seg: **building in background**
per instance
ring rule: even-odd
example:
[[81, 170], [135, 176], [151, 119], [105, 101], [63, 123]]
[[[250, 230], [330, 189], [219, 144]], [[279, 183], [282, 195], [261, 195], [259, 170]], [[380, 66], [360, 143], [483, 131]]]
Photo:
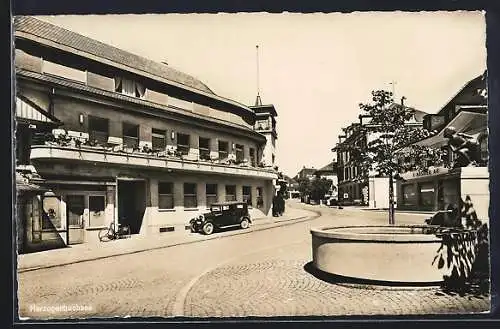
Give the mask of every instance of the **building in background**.
[[[219, 201], [244, 200], [248, 202], [253, 216], [263, 216], [269, 214], [278, 176], [275, 166], [276, 111], [272, 105], [258, 105], [250, 107], [217, 95], [204, 83], [163, 63], [158, 63], [31, 17], [15, 17], [16, 117], [17, 122], [16, 141], [17, 168], [19, 173], [17, 222], [25, 250], [36, 250], [52, 246], [56, 240], [64, 245], [96, 241], [98, 232], [112, 223], [129, 225], [133, 234], [149, 234], [184, 231], [187, 221], [198, 211], [204, 211], [212, 203]], [[266, 127], [260, 126], [265, 122], [270, 124]]]
[[[355, 147], [365, 151], [369, 144], [378, 137], [378, 133], [372, 132], [368, 129], [370, 125], [370, 117], [365, 115], [358, 115], [359, 122], [355, 122], [347, 127], [343, 128], [343, 134], [338, 136], [338, 141], [332, 151], [337, 153], [338, 200], [344, 205], [365, 205], [371, 208], [388, 208], [389, 204], [388, 198], [389, 180], [387, 177], [378, 177], [374, 172], [368, 173], [362, 170], [362, 164], [352, 157], [350, 151], [346, 150]], [[427, 113], [414, 109], [414, 116], [406, 122], [407, 126], [416, 128], [422, 127], [424, 118]], [[391, 106], [398, 106], [394, 104]]]
[[[444, 151], [440, 162], [427, 164], [428, 170], [421, 172], [414, 171], [403, 174], [404, 181], [398, 183], [398, 206], [403, 209], [436, 211], [437, 210], [445, 210], [452, 206], [457, 206], [468, 194], [471, 198], [479, 215], [483, 220], [488, 218], [489, 193], [488, 156], [488, 146], [486, 80], [486, 72], [468, 82], [435, 114], [429, 114], [424, 117], [424, 128], [434, 132], [431, 136], [415, 143], [418, 145]], [[445, 129], [451, 127], [458, 133], [467, 135], [479, 144], [480, 160], [474, 167], [470, 166], [461, 168], [456, 166], [457, 155], [448, 147], [448, 141], [444, 136]]]
[[325, 178], [323, 179], [331, 180], [332, 182], [331, 186], [328, 192], [325, 196], [326, 200], [334, 199], [336, 202], [338, 199], [338, 179], [337, 174], [338, 170], [336, 161], [332, 161], [332, 162], [323, 167], [315, 171], [315, 176], [320, 179]]

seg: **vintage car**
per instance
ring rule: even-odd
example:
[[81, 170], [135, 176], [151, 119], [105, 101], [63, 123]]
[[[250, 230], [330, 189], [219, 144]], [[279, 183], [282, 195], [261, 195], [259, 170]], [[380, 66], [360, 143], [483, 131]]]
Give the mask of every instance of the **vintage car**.
[[246, 229], [250, 226], [251, 220], [248, 210], [248, 206], [246, 202], [231, 201], [231, 202], [216, 203], [211, 205], [210, 212], [202, 214], [190, 220], [190, 226], [191, 232], [201, 232], [207, 235], [212, 234], [215, 230], [233, 227], [241, 227], [242, 229]]

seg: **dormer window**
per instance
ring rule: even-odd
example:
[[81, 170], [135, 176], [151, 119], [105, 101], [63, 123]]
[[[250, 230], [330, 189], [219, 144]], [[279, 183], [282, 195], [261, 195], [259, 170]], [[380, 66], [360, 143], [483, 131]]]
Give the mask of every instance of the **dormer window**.
[[143, 85], [135, 81], [119, 77], [115, 77], [115, 91], [123, 94], [129, 96], [140, 98], [144, 98], [146, 89]]

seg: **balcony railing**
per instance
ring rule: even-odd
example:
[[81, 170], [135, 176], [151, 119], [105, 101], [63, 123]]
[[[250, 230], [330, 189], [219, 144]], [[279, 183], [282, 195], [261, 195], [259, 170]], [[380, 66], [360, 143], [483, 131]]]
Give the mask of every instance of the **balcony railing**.
[[208, 158], [190, 154], [186, 155], [179, 152], [174, 148], [163, 151], [153, 150], [147, 146], [131, 148], [124, 145], [100, 145], [94, 141], [82, 140], [62, 134], [60, 135], [46, 134], [37, 136], [31, 149], [31, 159], [77, 159], [83, 161], [109, 163], [134, 166], [141, 166], [158, 168], [187, 170], [257, 177], [272, 179], [276, 179], [277, 175], [275, 169], [262, 166], [256, 167], [250, 167], [248, 161], [237, 161], [233, 158], [224, 159]]

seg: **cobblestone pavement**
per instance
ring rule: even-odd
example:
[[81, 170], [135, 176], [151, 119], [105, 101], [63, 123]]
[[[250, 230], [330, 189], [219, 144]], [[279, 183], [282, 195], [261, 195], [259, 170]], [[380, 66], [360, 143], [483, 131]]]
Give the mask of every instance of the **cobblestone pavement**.
[[[319, 218], [291, 225], [168, 248], [80, 263], [19, 273], [19, 287], [18, 292], [20, 316], [35, 319], [61, 318], [116, 317], [134, 316], [143, 317], [170, 317], [176, 315], [199, 317], [233, 316], [328, 315], [463, 313], [489, 310], [489, 297], [455, 296], [444, 295], [436, 288], [414, 288], [410, 289], [354, 285], [349, 283], [329, 282], [321, 280], [306, 270], [311, 258], [310, 227], [385, 222], [385, 214], [375, 214], [361, 218], [358, 212], [316, 207], [325, 214]], [[76, 306], [92, 309], [49, 312], [42, 307]], [[400, 215], [400, 220], [421, 222], [420, 218]]]
[[489, 310], [489, 297], [451, 296], [445, 294], [437, 287], [394, 287], [367, 285], [342, 282], [331, 283], [320, 280], [306, 270], [311, 258], [308, 246], [303, 243], [298, 243], [263, 253], [258, 253], [218, 268], [203, 276], [187, 295], [185, 306], [185, 315], [195, 317], [223, 316], [228, 317], [263, 316], [324, 316], [347, 315], [388, 315], [466, 313]]

